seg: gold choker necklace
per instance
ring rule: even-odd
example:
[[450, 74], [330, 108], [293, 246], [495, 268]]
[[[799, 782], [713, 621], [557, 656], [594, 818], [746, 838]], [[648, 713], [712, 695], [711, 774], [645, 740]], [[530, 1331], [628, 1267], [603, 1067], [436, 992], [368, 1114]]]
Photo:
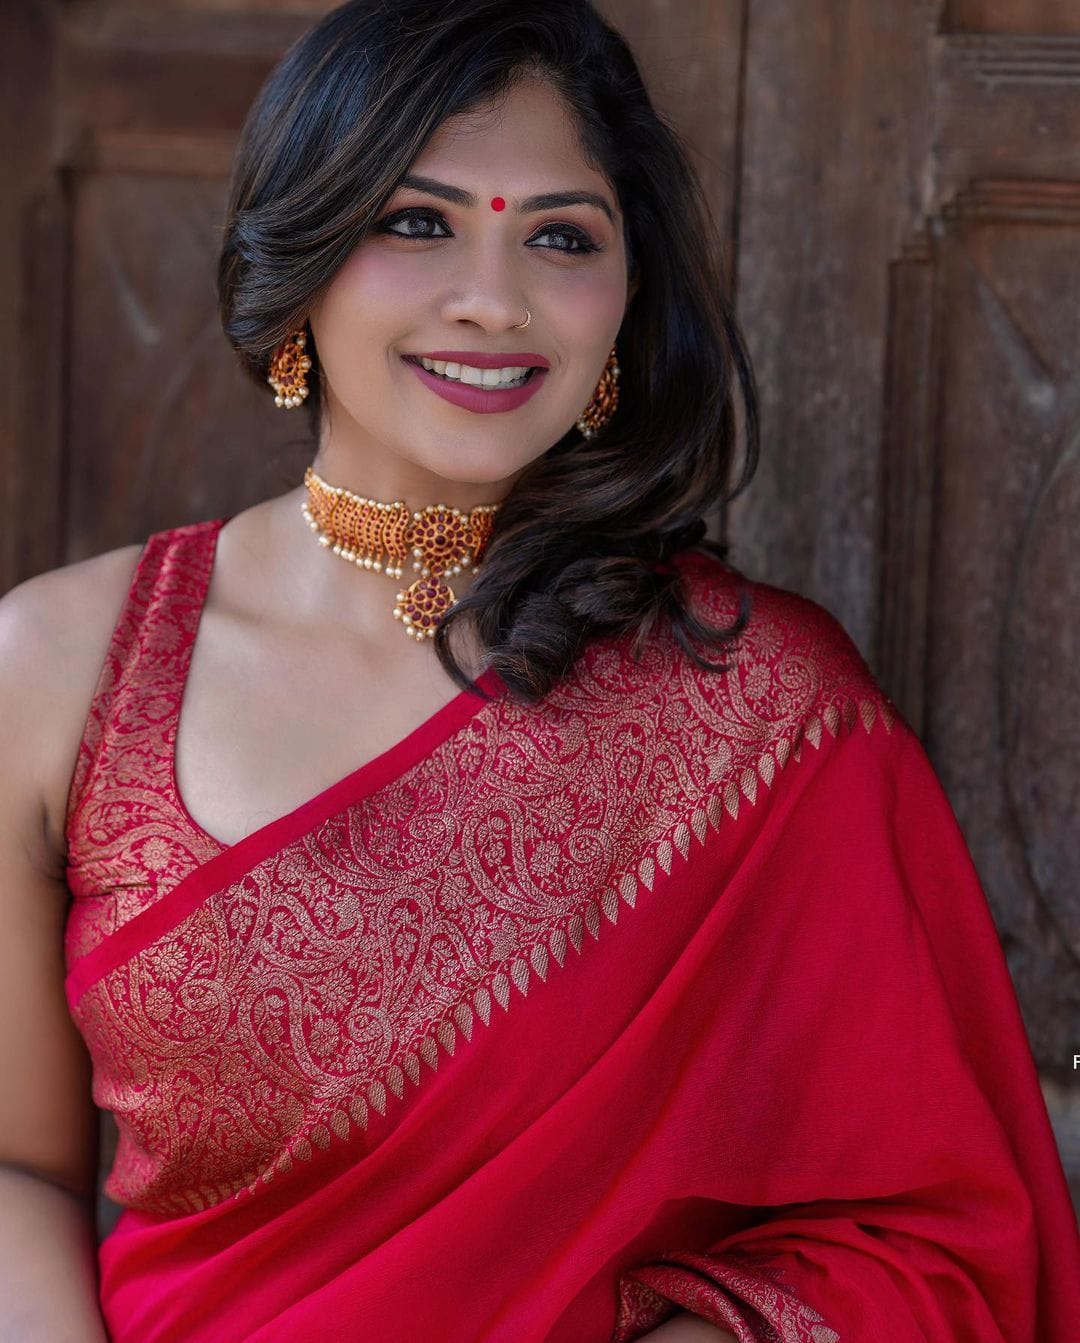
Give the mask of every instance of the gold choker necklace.
[[359, 496], [344, 488], [328, 485], [309, 465], [303, 478], [309, 498], [301, 503], [302, 513], [322, 545], [355, 564], [401, 578], [403, 562], [410, 553], [414, 556], [413, 568], [422, 575], [397, 594], [393, 617], [401, 620], [408, 634], [420, 640], [434, 637], [436, 627], [457, 598], [442, 575], [476, 571], [488, 543], [499, 504], [477, 506], [467, 513], [443, 504], [431, 504], [419, 512], [411, 512], [402, 501], [387, 504]]

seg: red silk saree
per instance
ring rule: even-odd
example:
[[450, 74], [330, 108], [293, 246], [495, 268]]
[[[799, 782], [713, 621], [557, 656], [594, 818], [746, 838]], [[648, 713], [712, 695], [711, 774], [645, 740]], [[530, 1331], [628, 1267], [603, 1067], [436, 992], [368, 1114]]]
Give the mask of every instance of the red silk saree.
[[519, 705], [492, 671], [479, 678], [491, 702], [466, 690], [405, 739], [296, 810], [229, 847], [199, 829], [176, 790], [173, 749], [183, 687], [223, 519], [157, 533], [146, 542], [95, 693], [68, 801], [67, 1001], [92, 1057], [95, 1101], [115, 1114], [121, 1140], [105, 1189], [125, 1210], [100, 1247], [101, 1306], [113, 1343], [413, 1343], [629, 1343], [682, 1307], [730, 1330], [744, 1343], [1068, 1343], [1080, 1336], [1080, 1238], [1001, 946], [962, 835], [918, 739], [879, 689], [847, 635], [823, 608], [694, 553], [676, 560], [701, 613], [728, 622], [746, 591], [753, 612], [725, 675], [699, 670], [663, 631], [634, 660], [623, 641], [597, 641], [539, 707]]

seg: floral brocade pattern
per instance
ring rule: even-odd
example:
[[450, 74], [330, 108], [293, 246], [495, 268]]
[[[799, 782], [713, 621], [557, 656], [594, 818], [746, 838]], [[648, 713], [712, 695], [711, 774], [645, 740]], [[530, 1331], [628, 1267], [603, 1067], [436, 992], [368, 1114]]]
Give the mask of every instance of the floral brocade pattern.
[[195, 631], [212, 566], [213, 522], [155, 534], [146, 542], [117, 622], [91, 704], [69, 791], [66, 825], [68, 856], [66, 879], [76, 905], [65, 932], [65, 956], [68, 967], [177, 885], [185, 875], [219, 853], [219, 846], [187, 823], [172, 786], [172, 758], [175, 725]]
[[[636, 663], [624, 641], [598, 641], [535, 709], [505, 697], [484, 705], [420, 761], [271, 852], [161, 925], [161, 932], [88, 984], [72, 1007], [93, 1059], [95, 1100], [115, 1113], [121, 1142], [105, 1190], [118, 1203], [163, 1214], [185, 1214], [239, 1196], [369, 1125], [482, 1028], [513, 1029], [513, 1008], [591, 938], [618, 936], [617, 917], [632, 917], [637, 895], [762, 796], [785, 765], [843, 731], [891, 730], [896, 715], [838, 622], [811, 601], [744, 578], [710, 558], [686, 554], [678, 560], [700, 615], [730, 624], [742, 589], [753, 597], [752, 618], [720, 675], [697, 668], [666, 630], [652, 635]], [[69, 803], [69, 880], [75, 898], [66, 935], [69, 969], [153, 905], [168, 914], [177, 888], [222, 848], [196, 830], [174, 793], [172, 749], [184, 678], [211, 567], [215, 521], [156, 534], [149, 541], [117, 628], [90, 715]], [[779, 1339], [826, 1338], [787, 1332]]]

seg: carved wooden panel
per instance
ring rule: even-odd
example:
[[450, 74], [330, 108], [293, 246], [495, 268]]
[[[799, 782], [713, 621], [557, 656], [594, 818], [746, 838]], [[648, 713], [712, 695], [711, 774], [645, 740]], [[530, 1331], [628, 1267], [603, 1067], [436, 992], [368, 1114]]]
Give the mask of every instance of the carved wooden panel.
[[[1080, 857], [1075, 821], [1080, 763], [1080, 573], [1070, 551], [1080, 530], [1080, 374], [1074, 353], [1080, 344], [1080, 185], [977, 181], [932, 221], [927, 261], [910, 262], [897, 301], [917, 310], [924, 368], [908, 373], [912, 386], [936, 386], [935, 443], [919, 438], [929, 419], [921, 414], [915, 431], [892, 445], [891, 461], [932, 459], [933, 535], [923, 525], [909, 543], [926, 580], [922, 609], [925, 649], [923, 732], [982, 873], [1021, 999], [1039, 1008], [1028, 1015], [1032, 1039], [1047, 1074], [1065, 1082], [1072, 1070], [1080, 960], [1080, 900], [1073, 877]], [[900, 517], [926, 489], [894, 478], [892, 496]]]
[[920, 730], [963, 827], [992, 906], [1038, 1063], [1062, 1155], [1080, 1206], [1080, 1093], [1073, 1064], [1080, 997], [1080, 894], [1074, 878], [1080, 853], [1080, 630], [1075, 537], [1080, 534], [1080, 267], [1080, 10], [1070, 5], [970, 2], [947, 5], [927, 55], [933, 67], [933, 150], [925, 162], [922, 215], [892, 260], [882, 443], [882, 561], [877, 658], [881, 678]]

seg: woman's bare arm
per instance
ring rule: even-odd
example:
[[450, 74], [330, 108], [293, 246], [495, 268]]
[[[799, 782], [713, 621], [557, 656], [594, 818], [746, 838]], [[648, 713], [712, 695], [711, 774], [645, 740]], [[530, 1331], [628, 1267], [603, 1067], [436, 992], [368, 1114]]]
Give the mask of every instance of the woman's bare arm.
[[63, 692], [63, 678], [84, 675], [70, 657], [70, 629], [64, 625], [75, 584], [50, 574], [20, 585], [0, 600], [0, 1079], [0, 1343], [106, 1343], [107, 1336], [98, 1305], [94, 1221], [98, 1118], [90, 1093], [90, 1068], [85, 1046], [70, 1017], [63, 990], [63, 938], [68, 899], [62, 859], [49, 832], [46, 798], [60, 796], [56, 781], [74, 765], [60, 756], [71, 748], [72, 696]]
[[107, 1336], [97, 1303], [93, 1201], [49, 1183], [38, 1174], [0, 1167], [0, 1304], [0, 1343], [106, 1343]]
[[641, 1343], [647, 1340], [651, 1343], [738, 1343], [736, 1336], [732, 1333], [713, 1324], [690, 1312], [681, 1311], [657, 1328], [642, 1336]]

